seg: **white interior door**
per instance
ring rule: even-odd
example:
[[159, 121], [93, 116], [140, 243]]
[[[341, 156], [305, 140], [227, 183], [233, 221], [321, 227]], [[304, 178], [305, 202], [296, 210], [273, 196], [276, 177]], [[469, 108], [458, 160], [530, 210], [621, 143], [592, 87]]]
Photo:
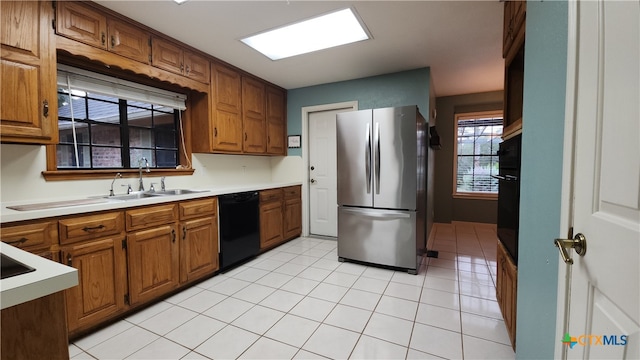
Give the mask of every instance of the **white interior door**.
[[309, 145], [309, 233], [314, 235], [337, 237], [337, 193], [336, 150], [336, 113], [352, 110], [348, 109], [336, 109], [312, 112], [308, 114]]
[[569, 83], [568, 101], [574, 103], [573, 109], [574, 145], [572, 196], [573, 202], [568, 214], [575, 233], [584, 233], [587, 243], [587, 253], [582, 257], [570, 251], [575, 264], [568, 266], [561, 263], [561, 272], [568, 275], [562, 353], [565, 358], [620, 359], [640, 359], [640, 91], [640, 1], [594, 1], [570, 2], [570, 25], [575, 23], [575, 38], [570, 37], [570, 44], [576, 43], [574, 56], [570, 45], [569, 60], [575, 59], [575, 73], [570, 71], [569, 77], [575, 76], [575, 84]]

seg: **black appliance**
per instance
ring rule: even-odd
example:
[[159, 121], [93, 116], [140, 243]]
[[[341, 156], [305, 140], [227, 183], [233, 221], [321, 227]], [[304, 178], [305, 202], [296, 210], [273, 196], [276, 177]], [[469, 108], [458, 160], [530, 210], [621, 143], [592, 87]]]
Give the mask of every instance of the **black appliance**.
[[258, 192], [244, 192], [242, 193], [227, 194], [218, 196], [219, 208], [220, 256], [220, 269], [223, 270], [240, 263], [258, 254], [260, 249], [259, 220], [259, 197]]
[[521, 135], [517, 135], [500, 143], [498, 154], [499, 158], [499, 175], [493, 177], [499, 180], [497, 231], [498, 237], [511, 257], [516, 265], [518, 261], [518, 240], [519, 218], [521, 160]]

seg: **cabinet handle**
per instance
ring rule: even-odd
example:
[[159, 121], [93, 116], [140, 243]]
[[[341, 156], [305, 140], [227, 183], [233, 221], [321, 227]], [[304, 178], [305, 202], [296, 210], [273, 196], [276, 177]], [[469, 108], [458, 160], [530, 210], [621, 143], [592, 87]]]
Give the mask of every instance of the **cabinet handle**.
[[67, 254], [67, 264], [68, 266], [72, 266], [72, 258], [71, 254]]
[[270, 143], [270, 136], [267, 137], [268, 143], [269, 145]]
[[29, 238], [23, 237], [15, 241], [5, 242], [10, 245], [18, 244], [22, 244], [29, 240], [27, 239]]
[[182, 240], [185, 240], [186, 239], [186, 235], [187, 231], [186, 226], [183, 226], [183, 233]]
[[47, 100], [44, 100], [43, 103], [43, 115], [44, 117], [48, 117], [49, 111], [49, 105]]
[[174, 242], [175, 244], [176, 238], [176, 234], [175, 229], [172, 229], [172, 242]]
[[215, 127], [214, 130], [214, 135], [216, 138], [218, 134], [217, 130], [217, 127]]
[[189, 75], [190, 73], [190, 66], [187, 65], [186, 68], [186, 74]]
[[106, 227], [102, 224], [100, 224], [100, 225], [92, 227], [84, 227], [82, 230], [86, 232], [89, 232], [95, 230], [99, 230], [104, 228]]
[[112, 50], [115, 46], [115, 36], [112, 35], [111, 38], [111, 44]]
[[247, 141], [248, 135], [247, 137], [247, 133], [245, 133], [245, 139], [243, 140]]
[[180, 66], [180, 71], [183, 72], [184, 70], [184, 64], [181, 63]]
[[105, 45], [106, 41], [106, 36], [105, 32], [102, 32], [101, 35], [101, 41], [102, 45]]

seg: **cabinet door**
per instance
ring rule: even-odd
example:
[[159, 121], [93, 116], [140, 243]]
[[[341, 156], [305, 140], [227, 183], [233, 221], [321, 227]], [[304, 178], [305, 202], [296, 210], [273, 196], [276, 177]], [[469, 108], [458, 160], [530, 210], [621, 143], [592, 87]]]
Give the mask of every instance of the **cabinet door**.
[[214, 124], [213, 150], [229, 152], [242, 152], [242, 121], [241, 114], [242, 110], [241, 91], [241, 79], [240, 74], [228, 68], [217, 64], [212, 67], [212, 104], [213, 109], [212, 120]]
[[242, 113], [244, 137], [243, 146], [244, 153], [253, 153], [264, 154], [266, 151], [266, 142], [265, 89], [265, 85], [261, 82], [252, 78], [242, 77]]
[[63, 36], [100, 48], [107, 49], [107, 17], [95, 9], [87, 6], [79, 2], [65, 1], [56, 1], [56, 33]]
[[150, 34], [135, 26], [119, 20], [108, 18], [107, 22], [108, 34], [108, 49], [113, 52], [128, 58], [147, 64], [151, 62], [150, 56], [151, 52], [151, 41]]
[[176, 224], [169, 224], [150, 229], [133, 232], [128, 234], [128, 260], [130, 299], [132, 305], [149, 301], [176, 288], [179, 282], [179, 250], [177, 241]]
[[182, 48], [176, 44], [165, 40], [161, 38], [153, 37], [152, 42], [152, 65], [159, 68], [178, 74], [183, 74], [184, 70], [184, 52]]
[[53, 15], [53, 9], [50, 1], [0, 1], [0, 17], [1, 21], [0, 30], [1, 55], [0, 76], [2, 83], [0, 90], [0, 133], [2, 142], [10, 142], [44, 144], [58, 143], [56, 76], [56, 60], [54, 35], [50, 28]]
[[182, 227], [180, 253], [180, 282], [187, 282], [212, 273], [218, 269], [218, 255], [217, 218], [213, 216], [183, 222], [180, 227]]
[[260, 246], [262, 250], [278, 244], [282, 242], [283, 238], [283, 212], [282, 208], [283, 202], [280, 200], [262, 204], [260, 206]]
[[192, 52], [184, 50], [184, 75], [192, 79], [208, 84], [210, 81], [210, 67], [208, 59]]
[[284, 239], [286, 240], [291, 239], [300, 235], [301, 234], [302, 220], [302, 216], [301, 199], [297, 198], [298, 199], [286, 199], [284, 209]]
[[272, 87], [267, 87], [266, 96], [266, 113], [267, 135], [267, 153], [274, 155], [286, 155], [286, 150], [285, 139], [286, 125], [285, 96], [283, 91]]
[[125, 298], [127, 282], [126, 273], [126, 256], [123, 247], [124, 235], [100, 239], [77, 245], [61, 248], [62, 262], [77, 269], [79, 282], [77, 286], [65, 290], [69, 331], [93, 326], [125, 309]]

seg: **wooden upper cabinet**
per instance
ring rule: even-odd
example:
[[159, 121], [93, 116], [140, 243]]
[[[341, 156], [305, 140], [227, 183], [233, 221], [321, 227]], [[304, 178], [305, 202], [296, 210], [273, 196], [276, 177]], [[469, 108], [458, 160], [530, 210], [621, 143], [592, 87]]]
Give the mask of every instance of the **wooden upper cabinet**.
[[526, 1], [522, 0], [508, 0], [504, 2], [504, 7], [503, 38], [503, 58], [509, 58], [513, 43], [518, 44], [524, 40], [526, 8]]
[[56, 30], [57, 34], [97, 47], [105, 49], [130, 59], [149, 64], [151, 52], [151, 38], [149, 33], [138, 27], [121, 20], [109, 17], [92, 7], [79, 2], [63, 1], [58, 1], [56, 13]]
[[159, 37], [152, 37], [152, 65], [171, 72], [189, 77], [195, 80], [205, 83], [209, 83], [210, 79], [210, 67], [208, 59], [184, 48], [177, 44]]
[[0, 30], [1, 57], [0, 76], [2, 83], [0, 94], [0, 133], [2, 142], [46, 144], [58, 143], [55, 41], [50, 26], [53, 15], [53, 9], [50, 1], [1, 1], [0, 17], [1, 21]]
[[243, 146], [244, 153], [251, 153], [264, 154], [266, 151], [266, 117], [265, 84], [253, 78], [247, 77], [242, 77], [242, 113], [244, 137]]
[[285, 96], [284, 91], [271, 86], [267, 86], [266, 93], [266, 105], [267, 147], [266, 152], [271, 155], [286, 155], [285, 135], [286, 131], [286, 121]]
[[242, 101], [241, 78], [239, 73], [227, 67], [216, 64], [212, 66], [211, 100], [212, 104], [213, 144], [211, 151], [242, 152]]

